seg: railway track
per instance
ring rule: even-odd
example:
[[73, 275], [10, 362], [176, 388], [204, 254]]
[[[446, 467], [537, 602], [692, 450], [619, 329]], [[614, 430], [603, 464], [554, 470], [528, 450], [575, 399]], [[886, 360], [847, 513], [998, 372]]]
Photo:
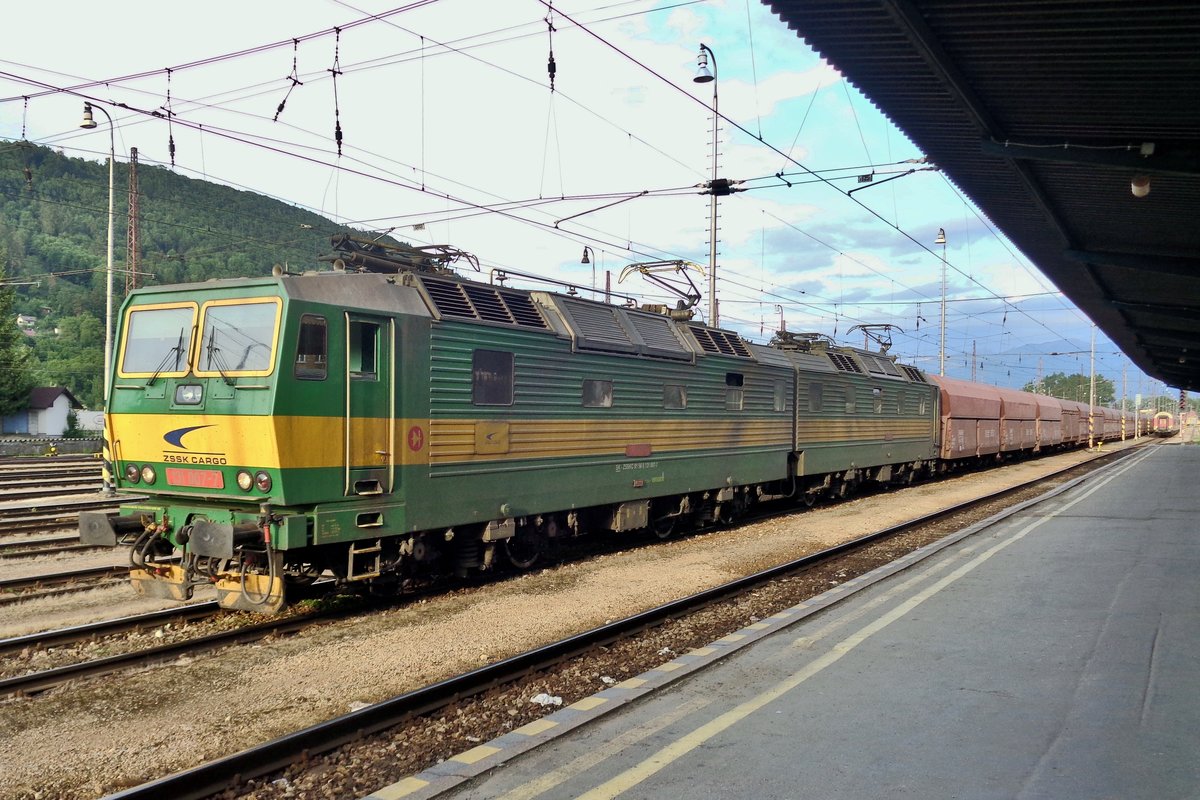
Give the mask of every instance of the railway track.
[[98, 479], [101, 475], [101, 465], [94, 461], [84, 463], [50, 464], [41, 465], [34, 467], [0, 467], [0, 487], [25, 481], [41, 480], [48, 478], [58, 478], [71, 479], [92, 477]]
[[43, 588], [59, 587], [85, 581], [110, 577], [124, 577], [128, 575], [129, 566], [105, 566], [17, 578], [0, 580], [0, 594]]
[[[1080, 479], [1072, 477], [1125, 454], [1104, 454], [1083, 465], [1078, 465], [869, 535], [510, 658], [311, 727], [187, 771], [117, 793], [112, 798], [201, 798], [232, 789], [236, 794], [263, 789], [265, 784], [245, 780], [273, 774], [301, 761], [311, 769], [313, 758], [374, 734], [444, 712], [448, 716], [450, 707], [483, 696], [488, 690], [506, 686], [530, 676], [559, 668], [573, 659], [605, 649], [660, 629], [663, 623], [732, 602], [771, 583], [789, 579], [810, 570], [831, 570], [838, 579], [815, 581], [820, 588], [846, 580], [897, 557], [891, 541], [922, 528], [939, 528], [928, 539], [942, 538], [957, 529], [950, 524], [958, 517], [991, 513], [992, 506], [1011, 505], [1004, 515], [1013, 513], [1045, 497], [1036, 487], [1056, 480], [1060, 485], [1055, 494]], [[875, 562], [862, 555], [873, 550], [888, 551]], [[744, 625], [745, 617], [739, 614], [736, 628]], [[499, 734], [482, 730], [480, 738]], [[429, 765], [418, 764], [413, 772]]]
[[86, 479], [66, 480], [57, 477], [52, 479], [54, 483], [50, 485], [34, 482], [0, 483], [0, 496], [4, 497], [5, 501], [16, 500], [34, 500], [46, 498], [92, 494], [98, 493], [101, 489], [100, 479], [96, 476], [90, 476]]
[[140, 498], [125, 496], [107, 498], [97, 497], [82, 499], [50, 500], [32, 503], [27, 500], [0, 503], [0, 534], [77, 530], [79, 512], [85, 510], [103, 510], [115, 512], [120, 503], [133, 501]]
[[94, 640], [106, 636], [122, 633], [134, 632], [165, 625], [185, 623], [209, 618], [220, 610], [215, 601], [211, 601], [174, 608], [53, 630], [0, 639], [0, 655], [16, 653], [30, 648], [39, 649]]
[[0, 496], [5, 502], [50, 497], [98, 493], [102, 487], [101, 465], [94, 459], [68, 462], [44, 461], [29, 465], [0, 465]]
[[[0, 696], [31, 695], [80, 678], [101, 676], [124, 669], [163, 663], [184, 655], [194, 655], [222, 647], [255, 642], [268, 637], [292, 634], [313, 626], [339, 620], [363, 613], [365, 607], [347, 607], [334, 610], [262, 619], [230, 629], [137, 649], [113, 655], [50, 668], [20, 676], [0, 679]], [[130, 616], [19, 636], [0, 640], [0, 656], [95, 641], [124, 634], [169, 626], [173, 627], [201, 622], [231, 613], [222, 610], [214, 600]], [[329, 582], [319, 582], [313, 586], [318, 589]]]
[[10, 471], [19, 471], [23, 469], [35, 469], [69, 466], [76, 466], [88, 464], [97, 465], [99, 458], [98, 454], [86, 454], [82, 455], [36, 456], [8, 456], [0, 457], [0, 476]]
[[0, 560], [26, 558], [65, 553], [95, 551], [100, 548], [89, 545], [80, 544], [78, 535], [66, 535], [62, 536], [44, 537], [37, 538], [26, 536], [21, 536], [15, 539], [0, 541]]
[[[80, 678], [104, 675], [123, 669], [163, 663], [185, 655], [193, 655], [226, 646], [254, 642], [268, 637], [291, 634], [321, 622], [328, 622], [359, 612], [347, 610], [334, 614], [305, 617], [275, 618], [225, 631], [24, 675], [0, 680], [0, 696], [33, 694]], [[120, 620], [53, 632], [61, 641], [79, 641], [78, 636], [110, 635], [117, 631], [139, 630], [147, 626], [147, 619], [130, 618], [128, 622]], [[157, 624], [178, 623], [206, 619], [221, 613], [215, 601], [190, 607], [186, 610], [172, 609], [162, 614]], [[33, 635], [0, 641], [0, 652], [18, 651], [27, 647], [46, 646], [47, 636]], [[22, 647], [20, 640], [26, 640]]]
[[0, 606], [91, 590], [118, 582], [127, 580], [128, 566], [104, 566], [56, 573], [51, 573], [12, 579], [0, 580]]

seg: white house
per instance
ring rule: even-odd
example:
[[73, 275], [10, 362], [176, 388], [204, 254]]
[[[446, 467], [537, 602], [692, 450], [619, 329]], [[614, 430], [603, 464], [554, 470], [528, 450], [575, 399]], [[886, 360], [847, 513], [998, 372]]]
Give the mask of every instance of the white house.
[[70, 391], [61, 387], [38, 387], [31, 390], [28, 410], [4, 418], [2, 432], [6, 434], [21, 434], [45, 436], [61, 436], [67, 428], [67, 414], [71, 409], [80, 410], [83, 406]]

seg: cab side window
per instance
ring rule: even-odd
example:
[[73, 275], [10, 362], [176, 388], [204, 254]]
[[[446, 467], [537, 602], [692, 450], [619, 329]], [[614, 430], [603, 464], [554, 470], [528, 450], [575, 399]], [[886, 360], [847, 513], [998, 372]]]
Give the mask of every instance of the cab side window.
[[294, 374], [296, 378], [304, 380], [324, 380], [327, 376], [328, 343], [326, 318], [317, 315], [305, 314], [301, 316], [296, 357], [294, 367]]
[[364, 380], [377, 380], [377, 357], [378, 325], [357, 321], [351, 321], [350, 325], [349, 348], [349, 371], [351, 379]]

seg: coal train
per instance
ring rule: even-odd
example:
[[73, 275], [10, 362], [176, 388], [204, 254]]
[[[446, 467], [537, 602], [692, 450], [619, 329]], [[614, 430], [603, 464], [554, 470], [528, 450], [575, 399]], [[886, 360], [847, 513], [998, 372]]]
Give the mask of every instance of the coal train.
[[223, 607], [273, 613], [319, 574], [375, 592], [391, 592], [444, 576], [535, 564], [558, 538], [600, 532], [649, 531], [664, 539], [678, 527], [726, 523], [766, 500], [813, 502], [845, 495], [864, 483], [905, 484], [957, 468], [1134, 434], [1136, 416], [1068, 401], [929, 375], [882, 352], [839, 346], [819, 335], [779, 335], [767, 346], [694, 321], [687, 309], [636, 308], [464, 279], [450, 268], [463, 254], [444, 246], [414, 248], [339, 237], [332, 269], [136, 289], [122, 305], [105, 423], [114, 483], [127, 497], [116, 516], [86, 511], [79, 520], [83, 543], [131, 547], [131, 581], [142, 595], [188, 600], [197, 586], [213, 584]]

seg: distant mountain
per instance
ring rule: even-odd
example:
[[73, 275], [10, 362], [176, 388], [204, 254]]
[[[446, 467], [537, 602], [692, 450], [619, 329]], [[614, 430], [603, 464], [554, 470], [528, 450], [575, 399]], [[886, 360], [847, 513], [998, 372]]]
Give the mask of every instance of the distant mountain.
[[[0, 277], [14, 287], [13, 312], [37, 323], [24, 329], [26, 344], [32, 349], [35, 384], [64, 386], [90, 407], [99, 407], [102, 383], [108, 196], [108, 164], [77, 159], [25, 142], [0, 142]], [[139, 285], [173, 283], [268, 273], [275, 263], [306, 268], [315, 267], [317, 256], [329, 252], [330, 235], [350, 230], [314, 213], [265, 196], [183, 176], [161, 167], [138, 165], [139, 221], [136, 261]], [[126, 290], [129, 164], [118, 160], [115, 171], [114, 232], [114, 306], [118, 308]]]

